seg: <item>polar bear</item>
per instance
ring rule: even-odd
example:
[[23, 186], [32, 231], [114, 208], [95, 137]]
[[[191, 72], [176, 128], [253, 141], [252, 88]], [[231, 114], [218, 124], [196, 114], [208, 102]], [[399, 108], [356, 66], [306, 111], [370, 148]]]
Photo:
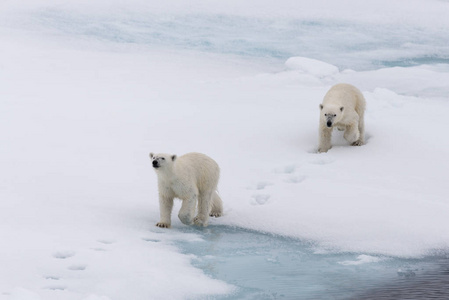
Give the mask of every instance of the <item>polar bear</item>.
[[360, 146], [364, 144], [364, 114], [366, 103], [363, 94], [355, 87], [349, 84], [335, 84], [326, 94], [320, 107], [319, 143], [318, 152], [327, 152], [331, 147], [331, 143], [332, 131], [334, 127], [341, 131], [345, 131], [344, 138], [354, 146]]
[[[169, 228], [171, 225], [171, 214], [173, 206], [173, 200], [175, 197], [182, 200], [182, 206], [179, 212], [178, 216], [182, 223], [189, 225], [194, 224], [200, 226], [207, 227], [209, 216], [220, 217], [223, 212], [223, 207], [221, 199], [217, 192], [217, 187], [220, 170], [218, 165], [212, 158], [200, 153], [190, 153], [183, 155], [178, 158], [176, 155], [164, 154], [157, 154], [149, 153], [152, 160], [152, 165], [158, 177], [159, 202], [160, 206], [160, 221], [155, 225], [164, 228]], [[197, 205], [198, 207], [198, 212], [195, 218], [194, 216]]]

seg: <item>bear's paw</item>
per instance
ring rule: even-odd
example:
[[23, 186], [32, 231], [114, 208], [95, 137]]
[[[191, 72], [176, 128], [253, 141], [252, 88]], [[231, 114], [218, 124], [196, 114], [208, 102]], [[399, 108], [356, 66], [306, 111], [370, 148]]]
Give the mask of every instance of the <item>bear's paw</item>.
[[218, 212], [211, 212], [210, 215], [212, 217], [216, 217], [217, 218], [222, 216], [222, 213]]
[[196, 226], [207, 227], [207, 221], [203, 220], [205, 219], [199, 216], [196, 216], [193, 221]]
[[171, 226], [169, 223], [159, 222], [155, 225], [158, 227], [163, 228], [170, 228]]
[[327, 148], [318, 148], [317, 152], [320, 153], [324, 153], [328, 152], [328, 151], [330, 148], [325, 149]]

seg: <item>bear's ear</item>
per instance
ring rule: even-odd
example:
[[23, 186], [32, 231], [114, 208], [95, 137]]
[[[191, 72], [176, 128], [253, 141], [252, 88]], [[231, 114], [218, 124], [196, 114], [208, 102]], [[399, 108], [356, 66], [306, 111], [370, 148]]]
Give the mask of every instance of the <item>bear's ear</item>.
[[324, 106], [321, 104], [319, 105], [320, 109], [321, 110], [322, 110]]
[[341, 113], [344, 109], [343, 105], [341, 108], [340, 106], [340, 108]]
[[172, 155], [171, 157], [172, 161], [175, 161], [177, 157], [176, 155]]
[[151, 152], [149, 155], [151, 159], [154, 157], [154, 153]]

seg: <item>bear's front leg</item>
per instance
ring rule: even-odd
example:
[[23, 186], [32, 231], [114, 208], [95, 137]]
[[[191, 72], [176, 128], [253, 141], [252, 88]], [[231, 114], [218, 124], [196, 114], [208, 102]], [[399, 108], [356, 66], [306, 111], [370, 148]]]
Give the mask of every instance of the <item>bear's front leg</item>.
[[171, 214], [173, 206], [173, 197], [165, 196], [166, 195], [161, 195], [159, 196], [160, 210], [160, 221], [155, 225], [162, 228], [170, 228], [171, 224]]
[[196, 193], [190, 197], [182, 201], [182, 205], [178, 215], [178, 217], [182, 223], [186, 225], [190, 225], [193, 224], [193, 220], [195, 212], [196, 205], [198, 197]]
[[325, 126], [321, 125], [320, 124], [319, 135], [319, 143], [318, 152], [321, 153], [326, 152], [331, 148], [331, 144], [332, 130], [334, 128], [329, 128]]

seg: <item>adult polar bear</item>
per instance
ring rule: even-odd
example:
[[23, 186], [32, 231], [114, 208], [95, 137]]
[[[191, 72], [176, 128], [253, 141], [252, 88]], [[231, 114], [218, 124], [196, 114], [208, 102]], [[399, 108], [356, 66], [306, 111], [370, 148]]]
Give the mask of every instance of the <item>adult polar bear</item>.
[[349, 84], [336, 84], [326, 94], [320, 107], [319, 144], [318, 152], [327, 152], [331, 147], [332, 130], [335, 126], [340, 130], [345, 131], [344, 138], [354, 146], [360, 146], [364, 144], [364, 114], [366, 103], [363, 94], [355, 87]]
[[[178, 216], [182, 223], [189, 225], [194, 224], [200, 226], [207, 226], [209, 216], [220, 217], [223, 211], [222, 201], [217, 192], [217, 188], [220, 170], [218, 165], [212, 158], [200, 153], [189, 153], [179, 157], [175, 155], [165, 154], [156, 154], [150, 153], [153, 167], [158, 177], [159, 200], [160, 206], [160, 220], [155, 226], [166, 228], [171, 227], [171, 214], [173, 206], [173, 201], [175, 197], [182, 200], [182, 206], [179, 212]], [[195, 210], [198, 203], [198, 214], [194, 218]]]

